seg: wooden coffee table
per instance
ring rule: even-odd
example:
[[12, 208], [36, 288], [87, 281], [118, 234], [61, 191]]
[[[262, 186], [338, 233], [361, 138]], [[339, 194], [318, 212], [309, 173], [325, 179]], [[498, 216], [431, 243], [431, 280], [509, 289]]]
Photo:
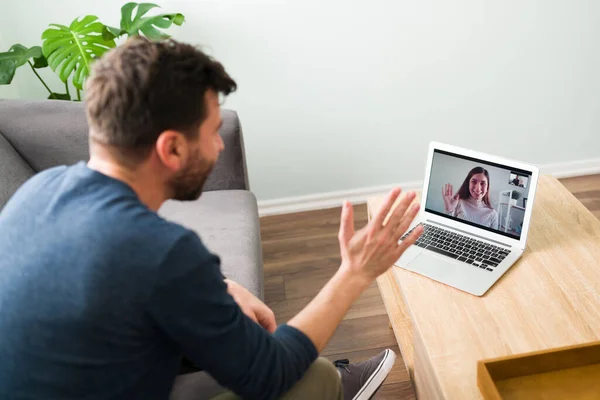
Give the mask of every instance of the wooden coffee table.
[[[482, 399], [477, 383], [477, 361], [479, 360], [590, 342], [600, 340], [600, 221], [588, 210], [555, 178], [542, 175], [538, 186], [526, 250], [523, 257], [482, 297], [474, 296], [398, 267], [393, 267], [377, 280], [394, 332], [417, 393], [421, 399]], [[378, 211], [383, 200], [383, 196], [368, 200], [369, 217]]]

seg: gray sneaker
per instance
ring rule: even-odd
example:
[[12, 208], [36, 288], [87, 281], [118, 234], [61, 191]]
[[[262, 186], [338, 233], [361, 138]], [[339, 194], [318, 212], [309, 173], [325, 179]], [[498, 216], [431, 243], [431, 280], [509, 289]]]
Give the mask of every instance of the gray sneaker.
[[378, 355], [368, 360], [354, 364], [350, 364], [348, 359], [334, 361], [334, 363], [341, 375], [344, 395], [344, 400], [369, 400], [379, 389], [395, 363], [396, 355], [392, 350], [386, 349]]

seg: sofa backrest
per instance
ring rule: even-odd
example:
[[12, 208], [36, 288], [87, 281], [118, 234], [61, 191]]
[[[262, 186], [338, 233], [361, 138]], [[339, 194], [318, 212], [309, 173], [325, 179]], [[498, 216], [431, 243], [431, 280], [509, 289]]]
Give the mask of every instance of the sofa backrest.
[[0, 211], [15, 191], [28, 179], [35, 174], [32, 168], [28, 165], [1, 133], [0, 136]]
[[37, 101], [25, 100], [0, 100], [0, 132], [31, 167], [36, 172], [58, 165], [69, 165], [81, 160], [89, 159], [88, 142], [88, 129], [83, 104], [74, 102], [41, 100]]
[[[79, 161], [89, 159], [88, 140], [88, 127], [83, 103], [52, 100], [28, 100], [0, 99], [0, 186], [0, 210], [7, 200], [5, 193], [11, 194], [24, 182], [23, 177], [59, 165], [71, 165]], [[222, 110], [223, 125], [220, 133], [225, 143], [225, 151], [220, 155], [219, 160], [204, 187], [204, 191], [239, 189], [248, 189], [248, 181], [241, 128], [237, 113], [230, 110]]]

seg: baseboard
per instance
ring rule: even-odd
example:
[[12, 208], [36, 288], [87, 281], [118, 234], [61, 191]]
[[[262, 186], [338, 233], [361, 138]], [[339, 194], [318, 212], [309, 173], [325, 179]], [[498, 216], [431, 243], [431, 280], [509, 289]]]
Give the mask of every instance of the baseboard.
[[590, 159], [588, 160], [582, 160], [559, 163], [546, 164], [540, 166], [540, 174], [552, 175], [558, 179], [597, 174], [600, 174], [600, 159]]
[[[338, 191], [313, 194], [309, 195], [282, 198], [269, 200], [258, 201], [259, 215], [264, 216], [293, 213], [338, 207], [346, 200], [354, 204], [359, 204], [366, 203], [368, 198], [380, 194], [384, 194], [395, 187], [400, 187], [404, 190], [417, 190], [421, 188], [423, 183], [422, 181], [411, 181], [409, 182], [367, 187]], [[600, 159], [592, 159], [540, 165], [540, 173], [550, 175], [560, 179], [564, 178], [596, 174], [600, 173]]]
[[422, 181], [411, 182], [359, 188], [347, 190], [314, 194], [294, 197], [289, 197], [263, 201], [258, 201], [259, 215], [264, 216], [308, 211], [338, 207], [346, 200], [354, 204], [358, 204], [365, 203], [368, 198], [380, 194], [385, 193], [396, 187], [400, 187], [406, 190], [410, 190], [419, 189], [422, 185]]
[[271, 200], [262, 200], [258, 202], [258, 212], [261, 217], [269, 215], [283, 214], [287, 214], [304, 211], [321, 210], [342, 206], [342, 202], [347, 200], [353, 204], [359, 204], [366, 203], [368, 198], [380, 194], [385, 193], [398, 186], [406, 190], [410, 190], [419, 189], [423, 184], [422, 180], [413, 182], [377, 186], [373, 186], [334, 192], [311, 194], [305, 196], [287, 197]]

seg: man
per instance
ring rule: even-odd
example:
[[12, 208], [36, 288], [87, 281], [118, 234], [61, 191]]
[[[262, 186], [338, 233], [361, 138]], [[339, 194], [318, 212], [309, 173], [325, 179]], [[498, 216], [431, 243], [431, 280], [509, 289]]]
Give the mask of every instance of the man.
[[96, 62], [86, 88], [86, 110], [89, 124], [90, 161], [43, 171], [26, 182], [13, 196], [0, 215], [0, 399], [43, 399], [93, 398], [98, 399], [168, 399], [183, 355], [229, 390], [218, 398], [287, 399], [368, 399], [384, 379], [394, 359], [390, 350], [362, 364], [335, 366], [318, 357], [349, 307], [380, 273], [385, 272], [421, 232], [418, 228], [405, 242], [397, 243], [417, 213], [413, 193], [404, 198], [384, 226], [384, 220], [401, 191], [392, 190], [380, 212], [367, 227], [355, 232], [351, 205], [344, 204], [340, 231], [341, 267], [306, 309], [278, 328], [271, 310], [242, 287], [222, 277], [218, 257], [210, 253], [194, 232], [159, 217], [156, 212], [166, 199], [195, 200], [201, 195], [202, 186], [221, 150], [219, 94], [227, 95], [237, 87], [221, 65], [193, 47], [173, 41], [153, 42], [138, 37], [113, 50]]

